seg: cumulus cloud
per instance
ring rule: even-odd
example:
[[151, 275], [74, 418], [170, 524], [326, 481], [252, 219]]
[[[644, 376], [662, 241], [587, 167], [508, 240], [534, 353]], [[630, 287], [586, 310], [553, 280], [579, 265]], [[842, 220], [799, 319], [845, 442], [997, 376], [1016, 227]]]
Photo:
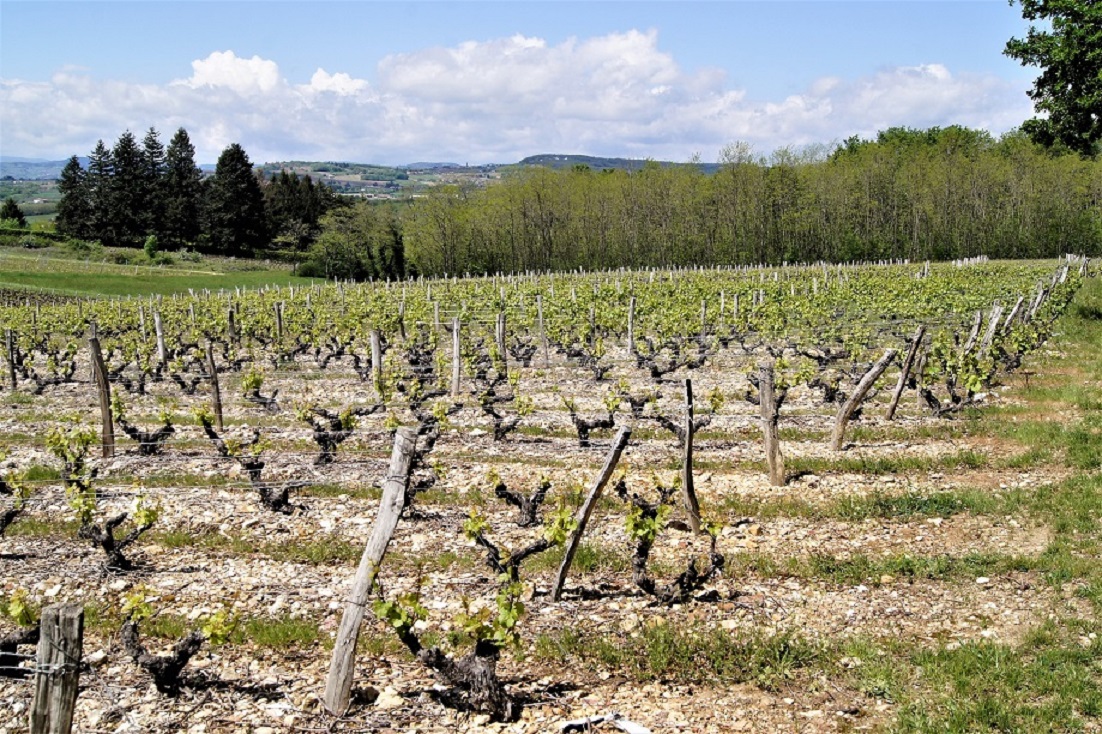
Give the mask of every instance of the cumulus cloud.
[[124, 128], [139, 131], [155, 125], [167, 138], [180, 125], [189, 130], [201, 161], [213, 161], [225, 145], [240, 141], [255, 162], [296, 158], [398, 163], [431, 158], [481, 162], [509, 162], [537, 152], [569, 152], [685, 160], [698, 150], [707, 158], [733, 140], [745, 140], [762, 153], [781, 146], [835, 141], [856, 134], [868, 136], [885, 127], [959, 124], [1002, 132], [1032, 114], [1023, 91], [994, 76], [954, 72], [940, 64], [879, 69], [859, 78], [822, 77], [811, 81], [803, 92], [778, 99], [754, 99], [731, 85], [724, 69], [708, 68], [686, 71], [660, 46], [657, 31], [630, 31], [554, 44], [524, 35], [422, 49], [378, 60], [372, 82], [349, 73], [318, 68], [309, 79], [298, 82], [286, 80], [276, 60], [239, 57], [230, 49], [191, 62], [191, 75], [159, 86], [98, 79], [85, 69], [63, 68], [46, 81], [0, 80], [0, 121], [4, 154], [60, 158], [89, 152], [97, 138], [113, 141]]
[[229, 89], [241, 95], [271, 94], [284, 84], [279, 72], [278, 65], [273, 61], [263, 59], [256, 55], [249, 59], [239, 58], [231, 51], [211, 53], [206, 59], [192, 61], [192, 77], [175, 83], [196, 89], [205, 87]]

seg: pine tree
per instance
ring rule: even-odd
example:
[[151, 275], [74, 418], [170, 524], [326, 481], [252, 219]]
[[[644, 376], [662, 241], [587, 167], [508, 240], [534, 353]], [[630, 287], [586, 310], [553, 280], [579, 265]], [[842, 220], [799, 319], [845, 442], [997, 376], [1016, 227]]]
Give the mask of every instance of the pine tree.
[[19, 229], [27, 228], [27, 224], [24, 213], [13, 198], [8, 197], [0, 208], [0, 220], [13, 221]]
[[112, 151], [114, 166], [110, 189], [110, 207], [112, 236], [107, 240], [111, 244], [125, 246], [138, 246], [144, 238], [145, 211], [144, 206], [146, 200], [143, 155], [134, 135], [129, 131], [125, 131], [119, 138]]
[[219, 157], [207, 196], [207, 209], [210, 245], [218, 253], [231, 256], [250, 256], [267, 242], [267, 236], [263, 195], [260, 185], [245, 151], [239, 144], [234, 143], [227, 147]]
[[163, 245], [174, 248], [184, 246], [197, 240], [200, 233], [200, 212], [203, 194], [201, 171], [194, 162], [195, 150], [185, 129], [179, 128], [170, 142], [166, 152], [165, 203]]
[[160, 238], [164, 237], [165, 219], [165, 199], [167, 164], [166, 154], [157, 131], [151, 127], [142, 142], [142, 200], [141, 205], [143, 232], [155, 234]]
[[77, 156], [73, 154], [62, 171], [58, 186], [60, 195], [55, 223], [56, 229], [60, 234], [78, 238], [85, 238], [89, 237], [91, 211], [89, 206], [86, 174]]
[[112, 221], [112, 179], [114, 171], [114, 164], [112, 154], [101, 138], [90, 156], [88, 169], [85, 176], [88, 210], [88, 224], [87, 237], [110, 243], [113, 234]]

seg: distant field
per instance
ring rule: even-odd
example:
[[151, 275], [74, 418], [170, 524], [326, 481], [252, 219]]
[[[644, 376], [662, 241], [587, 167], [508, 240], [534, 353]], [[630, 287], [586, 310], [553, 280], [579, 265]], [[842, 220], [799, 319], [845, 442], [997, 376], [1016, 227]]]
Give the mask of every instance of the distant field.
[[285, 269], [266, 269], [235, 271], [217, 261], [199, 263], [191, 266], [166, 268], [91, 262], [44, 255], [0, 251], [0, 288], [26, 288], [75, 295], [97, 296], [160, 295], [206, 289], [256, 288], [266, 285], [307, 285], [317, 281], [292, 275]]

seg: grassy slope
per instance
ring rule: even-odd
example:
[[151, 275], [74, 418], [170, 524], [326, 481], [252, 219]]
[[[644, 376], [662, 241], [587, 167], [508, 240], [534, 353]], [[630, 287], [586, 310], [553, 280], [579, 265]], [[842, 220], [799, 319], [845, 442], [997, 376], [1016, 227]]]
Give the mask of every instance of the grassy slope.
[[229, 270], [222, 263], [206, 261], [197, 264], [181, 263], [169, 268], [97, 263], [47, 255], [2, 252], [0, 256], [0, 288], [25, 288], [77, 295], [100, 296], [135, 296], [184, 292], [190, 289], [229, 289], [237, 287], [249, 288], [267, 285], [307, 285], [316, 281], [295, 276], [283, 269]]

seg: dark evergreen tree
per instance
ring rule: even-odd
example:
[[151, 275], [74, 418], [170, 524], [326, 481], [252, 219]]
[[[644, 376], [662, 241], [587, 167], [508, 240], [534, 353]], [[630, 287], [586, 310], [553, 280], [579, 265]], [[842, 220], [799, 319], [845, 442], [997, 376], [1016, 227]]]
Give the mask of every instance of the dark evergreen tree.
[[308, 174], [300, 179], [296, 173], [283, 170], [278, 174], [272, 174], [264, 188], [265, 207], [268, 230], [273, 237], [278, 248], [288, 248], [297, 255], [304, 253], [318, 236], [320, 218], [332, 208], [341, 202], [330, 188], [321, 182], [314, 183]]
[[159, 239], [165, 237], [165, 196], [167, 165], [166, 153], [156, 130], [151, 127], [142, 142], [142, 169], [141, 200], [142, 226], [144, 233], [157, 235]]
[[27, 224], [24, 213], [13, 198], [9, 197], [4, 202], [0, 210], [0, 220], [14, 221], [19, 228], [26, 228]]
[[249, 256], [267, 243], [267, 236], [263, 194], [246, 152], [239, 144], [235, 143], [227, 147], [220, 156], [207, 195], [208, 236], [211, 248], [217, 253], [232, 256]]
[[131, 131], [125, 131], [119, 138], [111, 152], [114, 166], [110, 189], [110, 223], [111, 235], [105, 243], [120, 246], [139, 246], [145, 235], [144, 227], [146, 218], [144, 207], [146, 200], [143, 153]]
[[88, 169], [85, 176], [87, 199], [89, 211], [87, 236], [92, 239], [97, 239], [106, 243], [111, 241], [113, 232], [112, 217], [112, 197], [114, 165], [112, 154], [101, 138], [90, 156]]
[[161, 234], [162, 246], [176, 248], [195, 242], [198, 238], [201, 230], [200, 216], [203, 197], [202, 175], [194, 160], [195, 150], [185, 129], [179, 128], [170, 142], [166, 154], [166, 171], [164, 181], [164, 207], [163, 230]]
[[56, 230], [61, 234], [78, 238], [89, 238], [90, 220], [91, 212], [88, 197], [86, 174], [75, 154], [68, 161], [61, 174], [58, 185], [60, 195], [55, 222]]

